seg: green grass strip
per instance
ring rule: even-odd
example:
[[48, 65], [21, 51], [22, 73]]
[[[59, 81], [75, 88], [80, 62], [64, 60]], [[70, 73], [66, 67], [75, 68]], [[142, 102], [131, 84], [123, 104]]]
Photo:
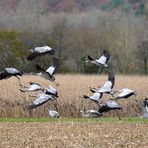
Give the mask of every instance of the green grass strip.
[[61, 118], [57, 119], [47, 118], [0, 118], [0, 122], [50, 122], [65, 123], [88, 123], [86, 122], [91, 123], [98, 123], [96, 122], [102, 123], [106, 122], [107, 123], [148, 123], [148, 119], [134, 118], [123, 118], [120, 120], [117, 118], [92, 118], [94, 119], [90, 118]]

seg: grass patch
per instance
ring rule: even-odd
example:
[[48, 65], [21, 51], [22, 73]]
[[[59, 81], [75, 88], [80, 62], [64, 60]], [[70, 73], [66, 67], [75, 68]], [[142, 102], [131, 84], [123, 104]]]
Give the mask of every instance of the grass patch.
[[67, 123], [72, 123], [70, 122], [77, 123], [95, 123], [99, 122], [99, 123], [103, 122], [110, 123], [148, 123], [148, 119], [134, 118], [122, 118], [122, 120], [120, 120], [117, 118], [93, 118], [95, 119], [87, 118], [61, 118], [57, 119], [47, 118], [0, 118], [0, 122], [55, 122], [60, 123], [58, 122]]

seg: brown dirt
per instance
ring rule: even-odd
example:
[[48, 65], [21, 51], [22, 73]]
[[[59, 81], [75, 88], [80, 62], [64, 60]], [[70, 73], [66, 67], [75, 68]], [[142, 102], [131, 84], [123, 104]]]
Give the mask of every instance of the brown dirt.
[[95, 123], [0, 123], [0, 147], [5, 148], [10, 148], [14, 147], [21, 148], [23, 147], [28, 148], [40, 147], [42, 148], [46, 147], [53, 148], [89, 148], [93, 147], [98, 148], [125, 148], [148, 148], [148, 127], [146, 123], [140, 123], [142, 124], [136, 123]]

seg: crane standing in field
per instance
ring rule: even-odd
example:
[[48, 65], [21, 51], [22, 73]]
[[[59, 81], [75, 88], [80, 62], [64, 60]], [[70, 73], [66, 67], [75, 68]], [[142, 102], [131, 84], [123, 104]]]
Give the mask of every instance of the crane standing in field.
[[99, 112], [95, 110], [87, 110], [87, 113], [89, 114], [84, 114], [84, 111], [79, 111], [82, 113], [83, 117], [93, 118], [97, 118], [103, 115]]
[[52, 118], [59, 118], [60, 116], [60, 115], [57, 111], [53, 110], [50, 110], [49, 108], [48, 113], [49, 111], [49, 116]]
[[143, 100], [143, 114], [142, 115], [138, 114], [137, 114], [140, 118], [144, 118], [148, 119], [148, 98], [145, 98], [144, 102]]
[[142, 117], [144, 118], [148, 118], [148, 98], [146, 98], [143, 102], [143, 113]]

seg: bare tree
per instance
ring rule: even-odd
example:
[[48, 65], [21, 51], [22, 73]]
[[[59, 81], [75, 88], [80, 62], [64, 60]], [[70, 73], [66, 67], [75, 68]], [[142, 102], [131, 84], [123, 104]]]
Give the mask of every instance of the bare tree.
[[143, 61], [142, 64], [143, 62], [143, 66], [142, 66], [144, 70], [144, 73], [147, 74], [148, 74], [148, 64], [147, 66], [148, 62], [147, 64], [148, 60], [148, 40], [144, 40], [146, 41], [142, 41], [138, 47], [137, 53], [137, 57], [141, 60], [139, 61]]
[[67, 22], [66, 18], [63, 18], [58, 20], [54, 23], [51, 33], [51, 38], [50, 43], [55, 45], [52, 45], [56, 47], [55, 48], [57, 51], [57, 55], [60, 57], [62, 54], [63, 49], [64, 51], [64, 46], [66, 37], [67, 27]]

